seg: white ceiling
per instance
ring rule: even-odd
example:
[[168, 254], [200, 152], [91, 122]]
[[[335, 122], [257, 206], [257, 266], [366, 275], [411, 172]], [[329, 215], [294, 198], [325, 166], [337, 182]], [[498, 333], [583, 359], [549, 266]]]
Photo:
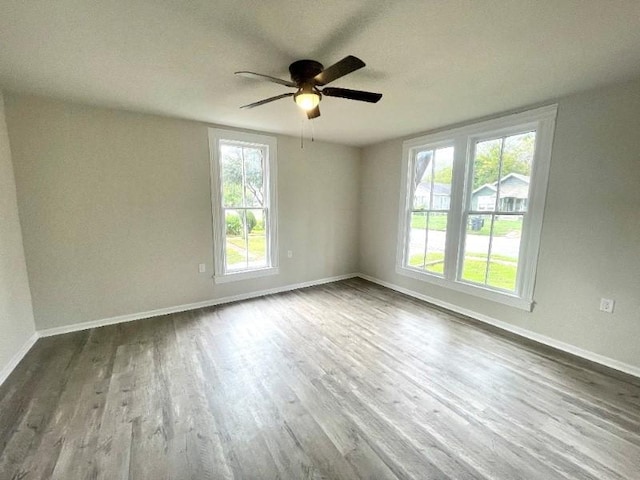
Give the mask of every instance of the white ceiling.
[[28, 92], [90, 103], [292, 135], [311, 135], [311, 125], [289, 98], [250, 110], [240, 110], [238, 106], [289, 91], [286, 87], [233, 76], [235, 70], [249, 70], [288, 79], [288, 65], [297, 59], [312, 58], [328, 66], [350, 53], [364, 60], [368, 66], [330, 85], [384, 93], [383, 99], [375, 105], [325, 97], [321, 104], [322, 116], [312, 122], [315, 138], [354, 145], [363, 145], [553, 99], [558, 96], [640, 75], [640, 0], [438, 0], [424, 1], [338, 0], [323, 1], [295, 0], [108, 0], [0, 0], [0, 88], [18, 92]]

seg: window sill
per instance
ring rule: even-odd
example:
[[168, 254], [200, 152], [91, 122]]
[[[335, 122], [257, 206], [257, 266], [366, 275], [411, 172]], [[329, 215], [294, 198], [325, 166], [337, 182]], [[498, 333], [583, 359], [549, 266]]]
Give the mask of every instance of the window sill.
[[396, 273], [408, 277], [436, 285], [445, 288], [470, 295], [530, 312], [532, 311], [533, 304], [532, 300], [519, 297], [515, 294], [503, 293], [478, 286], [457, 281], [451, 281], [438, 276], [404, 267], [396, 266]]
[[214, 282], [217, 284], [228, 283], [236, 281], [246, 280], [256, 278], [279, 274], [279, 267], [268, 267], [266, 268], [246, 271], [242, 271], [234, 273], [220, 274], [214, 276]]

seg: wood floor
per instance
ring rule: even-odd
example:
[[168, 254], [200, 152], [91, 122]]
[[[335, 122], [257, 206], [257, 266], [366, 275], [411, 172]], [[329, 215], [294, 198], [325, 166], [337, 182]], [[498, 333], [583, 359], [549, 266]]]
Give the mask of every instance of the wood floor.
[[0, 479], [19, 479], [317, 479], [640, 479], [640, 386], [589, 369], [568, 358], [520, 342], [365, 281], [355, 279], [238, 303], [41, 339], [0, 389]]

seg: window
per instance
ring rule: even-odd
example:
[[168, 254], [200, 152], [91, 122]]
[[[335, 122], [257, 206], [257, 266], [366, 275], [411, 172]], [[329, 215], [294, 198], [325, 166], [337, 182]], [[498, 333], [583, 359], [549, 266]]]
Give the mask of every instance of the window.
[[275, 184], [276, 168], [276, 141], [274, 137], [210, 128], [211, 169], [215, 281], [219, 283], [278, 273], [277, 264], [277, 230]]
[[531, 308], [553, 133], [557, 106], [551, 106], [434, 134], [405, 142], [403, 146], [403, 176], [397, 263], [398, 273], [478, 296], [528, 310]]

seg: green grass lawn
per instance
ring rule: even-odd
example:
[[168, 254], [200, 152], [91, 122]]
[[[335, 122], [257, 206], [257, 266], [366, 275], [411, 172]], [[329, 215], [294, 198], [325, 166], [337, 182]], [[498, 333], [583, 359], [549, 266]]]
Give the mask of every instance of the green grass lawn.
[[[499, 255], [492, 255], [492, 260], [498, 260], [490, 262], [487, 285], [507, 290], [514, 291], [516, 286], [517, 264], [517, 259], [510, 257]], [[486, 255], [473, 253], [468, 253], [466, 257], [462, 274], [462, 279], [468, 281], [481, 284], [485, 284], [484, 279], [486, 264]], [[427, 253], [426, 268], [424, 262], [424, 256], [420, 254], [413, 255], [409, 260], [409, 265], [416, 268], [424, 268], [427, 272], [443, 274], [444, 264], [444, 255], [441, 253]]]
[[[497, 218], [495, 222], [494, 227], [494, 236], [505, 236], [511, 233], [520, 233], [522, 228], [522, 222], [518, 220], [510, 220]], [[432, 212], [429, 223], [429, 229], [437, 231], [446, 231], [447, 217], [445, 214], [433, 214]], [[427, 213], [414, 213], [412, 216], [411, 228], [426, 229]], [[483, 227], [477, 231], [472, 230], [468, 226], [469, 233], [488, 236], [490, 234], [491, 224], [490, 217], [484, 217], [485, 221]]]
[[226, 257], [227, 265], [234, 265], [240, 263], [244, 263], [246, 260], [244, 256], [243, 256], [234, 249], [227, 246], [226, 251]]
[[[512, 291], [515, 290], [516, 283], [517, 265], [508, 265], [494, 262], [490, 262], [487, 281], [487, 285]], [[467, 259], [464, 264], [462, 279], [476, 283], [484, 284], [484, 278], [486, 266], [486, 261], [472, 259]]]
[[[226, 240], [227, 240], [226, 252], [227, 258], [227, 265], [234, 265], [240, 263], [244, 263], [246, 260], [246, 256], [241, 252], [244, 252], [246, 248], [245, 239], [241, 236], [227, 236]], [[266, 252], [266, 239], [264, 235], [254, 235], [250, 234], [248, 238], [249, 253], [249, 260], [257, 260], [265, 258]]]
[[[446, 214], [432, 214], [430, 220], [430, 230], [442, 231], [446, 231], [447, 222], [447, 218]], [[411, 228], [425, 229], [427, 220], [427, 213], [413, 213], [412, 216]]]
[[[266, 249], [266, 240], [264, 235], [254, 235], [250, 234], [248, 237], [249, 250], [250, 254], [253, 254], [257, 256], [264, 256]], [[242, 236], [227, 236], [227, 241], [232, 244], [242, 249], [246, 249], [245, 241]]]
[[424, 255], [420, 254], [414, 255], [409, 259], [409, 265], [415, 267], [420, 268], [424, 268], [429, 272], [442, 274], [444, 266], [444, 254], [439, 252], [434, 253], [427, 253], [426, 260], [426, 266], [425, 268]]

